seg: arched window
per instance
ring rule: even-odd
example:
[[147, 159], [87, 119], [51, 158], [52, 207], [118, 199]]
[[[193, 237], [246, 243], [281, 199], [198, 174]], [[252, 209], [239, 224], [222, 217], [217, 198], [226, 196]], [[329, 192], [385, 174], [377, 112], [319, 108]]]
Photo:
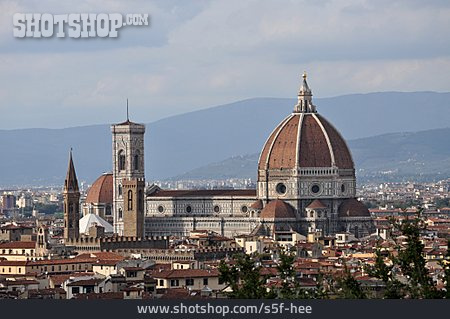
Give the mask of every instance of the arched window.
[[131, 210], [133, 210], [133, 200], [132, 196], [133, 194], [132, 190], [128, 190], [128, 208], [129, 212]]
[[123, 150], [120, 150], [118, 154], [118, 167], [119, 171], [125, 170], [125, 155]]
[[124, 218], [123, 217], [123, 213], [121, 208], [119, 208], [118, 217], [120, 219]]
[[134, 170], [139, 170], [139, 162], [140, 152], [138, 151], [137, 150], [135, 156], [134, 154], [133, 166]]
[[122, 186], [120, 183], [118, 186], [118, 195], [121, 196], [122, 196]]

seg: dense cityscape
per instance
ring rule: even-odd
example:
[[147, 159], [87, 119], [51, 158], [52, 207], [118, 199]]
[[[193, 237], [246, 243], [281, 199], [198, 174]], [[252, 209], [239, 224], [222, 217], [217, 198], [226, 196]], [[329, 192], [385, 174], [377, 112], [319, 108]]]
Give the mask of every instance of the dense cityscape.
[[[395, 245], [386, 231], [388, 217], [403, 218], [408, 215], [413, 216], [419, 206], [425, 208], [423, 217], [428, 229], [421, 235], [424, 245], [424, 255], [434, 280], [443, 287], [441, 262], [446, 259], [448, 240], [450, 236], [450, 180], [428, 183], [394, 183], [361, 185], [357, 190], [358, 195], [369, 207], [376, 224], [376, 236], [359, 240], [346, 233], [339, 233], [333, 238], [312, 234], [295, 242], [277, 242], [274, 238], [243, 236], [227, 238], [208, 230], [198, 230], [182, 240], [171, 238], [163, 259], [159, 249], [135, 252], [131, 248], [113, 252], [104, 251], [78, 252], [63, 250], [63, 194], [61, 189], [46, 188], [6, 190], [1, 195], [0, 298], [52, 298], [56, 299], [75, 298], [81, 299], [86, 298], [224, 298], [227, 294], [223, 291], [224, 285], [219, 283], [219, 273], [217, 269], [220, 251], [233, 250], [249, 254], [266, 254], [271, 257], [263, 263], [261, 274], [268, 275], [268, 287], [279, 281], [276, 255], [280, 245], [292, 248], [296, 253], [295, 268], [296, 275], [303, 288], [315, 290], [319, 274], [342, 272], [345, 263], [359, 282], [375, 296], [382, 295], [383, 285], [377, 280], [368, 276], [365, 267], [374, 263], [376, 246], [392, 251]], [[222, 186], [239, 187], [252, 184], [247, 181], [183, 181], [176, 184], [199, 188]], [[47, 244], [44, 252], [38, 246], [39, 232], [42, 228], [46, 233]], [[90, 184], [81, 193], [81, 202], [84, 206]]]
[[406, 182], [356, 185], [355, 166], [346, 143], [337, 130], [317, 112], [304, 74], [294, 109], [269, 136], [260, 154], [257, 180], [243, 179], [200, 181], [193, 180], [146, 183], [144, 165], [144, 140], [145, 126], [131, 121], [111, 125], [113, 148], [113, 172], [100, 175], [93, 183], [78, 181], [75, 167], [76, 157], [70, 149], [66, 178], [62, 187], [51, 188], [2, 190], [0, 217], [0, 298], [45, 299], [272, 298], [449, 298], [450, 179], [426, 183]]

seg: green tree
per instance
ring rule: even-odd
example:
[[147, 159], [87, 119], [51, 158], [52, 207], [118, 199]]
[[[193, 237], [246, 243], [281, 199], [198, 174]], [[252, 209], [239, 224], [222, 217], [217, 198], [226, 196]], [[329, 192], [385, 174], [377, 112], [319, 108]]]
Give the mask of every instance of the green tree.
[[323, 283], [323, 275], [320, 273], [317, 279], [317, 284], [315, 289], [306, 289], [302, 287], [296, 277], [297, 275], [296, 271], [294, 267], [295, 255], [291, 250], [280, 249], [279, 256], [279, 262], [277, 268], [282, 283], [280, 289], [277, 290], [277, 298], [286, 299], [323, 299], [328, 298], [328, 294]]
[[[393, 272], [394, 265], [392, 262], [388, 265], [386, 264], [385, 259], [382, 253], [381, 249], [378, 248], [376, 252], [376, 257], [374, 266], [367, 269], [369, 275], [382, 280], [385, 286], [385, 293], [384, 297], [388, 299], [399, 299], [405, 297], [405, 285], [400, 282], [395, 276]], [[393, 256], [388, 252], [389, 258], [385, 258], [387, 259], [393, 261]]]
[[278, 292], [278, 296], [283, 299], [290, 299], [297, 298], [298, 293], [299, 289], [298, 283], [296, 279], [296, 272], [294, 268], [294, 262], [295, 258], [294, 254], [289, 251], [286, 252], [284, 249], [281, 249], [279, 255], [279, 262], [277, 268], [281, 281], [281, 288]]
[[366, 299], [367, 297], [360, 284], [354, 277], [345, 265], [343, 276], [336, 279], [337, 293], [337, 297], [344, 299]]
[[[444, 296], [443, 292], [438, 290], [435, 283], [431, 277], [424, 257], [424, 246], [420, 239], [421, 232], [427, 228], [421, 216], [423, 210], [421, 207], [414, 219], [407, 219], [401, 222], [391, 219], [392, 234], [399, 234], [406, 237], [406, 245], [396, 244], [395, 248], [398, 256], [388, 253], [386, 260], [382, 257], [379, 247], [376, 254], [375, 266], [367, 268], [369, 275], [381, 279], [384, 283], [386, 287], [384, 298], [412, 298], [416, 299], [423, 298], [427, 299], [436, 298], [441, 298]], [[404, 282], [398, 281], [400, 276], [404, 277]], [[397, 236], [393, 236], [394, 240]]]
[[394, 260], [394, 261], [400, 268], [403, 275], [407, 278], [408, 282], [406, 287], [409, 297], [414, 298], [437, 298], [439, 294], [426, 266], [426, 261], [423, 255], [424, 253], [424, 246], [420, 239], [420, 232], [426, 228], [421, 216], [422, 209], [420, 209], [417, 217], [412, 220], [407, 219], [405, 222], [398, 222], [394, 221], [394, 228], [400, 231], [401, 235], [406, 236], [406, 247], [397, 247], [398, 255]]
[[261, 266], [257, 265], [257, 260], [247, 255], [238, 254], [234, 258], [235, 263], [231, 266], [222, 260], [219, 265], [219, 273], [220, 271], [219, 279], [224, 282], [230, 287], [232, 291], [228, 293], [229, 298], [238, 299], [267, 299], [275, 297], [272, 291], [268, 291], [266, 287], [266, 277], [260, 275]]
[[442, 267], [444, 272], [443, 276], [443, 280], [445, 285], [445, 290], [446, 291], [442, 292], [443, 298], [450, 299], [450, 240], [448, 240], [447, 243], [447, 251], [445, 260], [440, 262], [440, 264]]

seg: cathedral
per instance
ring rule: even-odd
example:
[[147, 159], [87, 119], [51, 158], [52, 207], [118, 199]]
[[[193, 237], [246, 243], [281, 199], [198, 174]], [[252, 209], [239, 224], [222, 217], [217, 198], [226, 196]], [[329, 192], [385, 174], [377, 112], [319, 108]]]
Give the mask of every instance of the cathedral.
[[325, 235], [333, 235], [339, 232], [351, 232], [357, 237], [369, 236], [374, 230], [373, 222], [368, 210], [356, 197], [356, 183], [354, 163], [346, 142], [335, 128], [322, 116], [318, 113], [312, 99], [305, 73], [298, 94], [298, 101], [293, 110], [270, 134], [261, 150], [257, 171], [258, 180], [256, 190], [247, 189], [223, 190], [164, 190], [155, 185], [146, 186], [144, 167], [144, 140], [145, 126], [128, 120], [111, 126], [112, 136], [113, 172], [100, 177], [92, 186], [83, 207], [84, 214], [93, 212], [113, 221], [113, 232], [120, 236], [144, 237], [149, 236], [189, 236], [191, 231], [210, 230], [227, 237], [252, 234], [272, 236], [277, 239], [294, 233], [306, 235], [315, 231]]

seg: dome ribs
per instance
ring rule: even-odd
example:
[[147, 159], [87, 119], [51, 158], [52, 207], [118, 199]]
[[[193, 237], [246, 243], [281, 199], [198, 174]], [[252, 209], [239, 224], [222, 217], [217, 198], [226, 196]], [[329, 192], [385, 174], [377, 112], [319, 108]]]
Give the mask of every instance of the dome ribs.
[[287, 203], [282, 200], [277, 199], [269, 202], [262, 210], [260, 216], [260, 218], [265, 219], [294, 219], [296, 218], [294, 209], [291, 205]]
[[354, 165], [351, 155], [346, 143], [340, 134], [330, 123], [317, 113], [305, 113], [297, 114], [293, 113], [282, 121], [271, 134], [262, 150], [258, 166], [260, 170], [272, 169], [279, 170], [284, 169], [333, 167], [333, 164], [340, 169], [353, 169]]
[[88, 191], [87, 196], [85, 202], [88, 203], [111, 203], [112, 205], [113, 199], [113, 177], [112, 173], [107, 173], [109, 174], [104, 174], [99, 177], [92, 185]]
[[286, 118], [273, 130], [273, 131], [267, 140], [261, 153], [258, 166], [258, 169], [262, 170], [266, 169], [266, 164], [268, 161], [268, 156], [270, 156], [271, 151], [273, 148], [273, 142], [276, 137], [277, 137], [278, 133], [283, 126], [285, 122], [289, 120], [291, 116], [290, 116]]
[[327, 142], [319, 125], [312, 115], [309, 114], [304, 117], [301, 130], [299, 156], [299, 167], [331, 167], [331, 158]]
[[276, 139], [271, 152], [269, 155], [269, 169], [288, 169], [294, 167], [295, 163], [295, 144], [297, 133], [297, 128], [299, 119], [299, 115], [295, 115], [282, 127]]
[[330, 141], [334, 152], [335, 162], [336, 166], [342, 169], [354, 169], [354, 164], [352, 159], [351, 154], [346, 143], [342, 137], [336, 129], [326, 120], [318, 114], [316, 116], [319, 118], [328, 135]]

